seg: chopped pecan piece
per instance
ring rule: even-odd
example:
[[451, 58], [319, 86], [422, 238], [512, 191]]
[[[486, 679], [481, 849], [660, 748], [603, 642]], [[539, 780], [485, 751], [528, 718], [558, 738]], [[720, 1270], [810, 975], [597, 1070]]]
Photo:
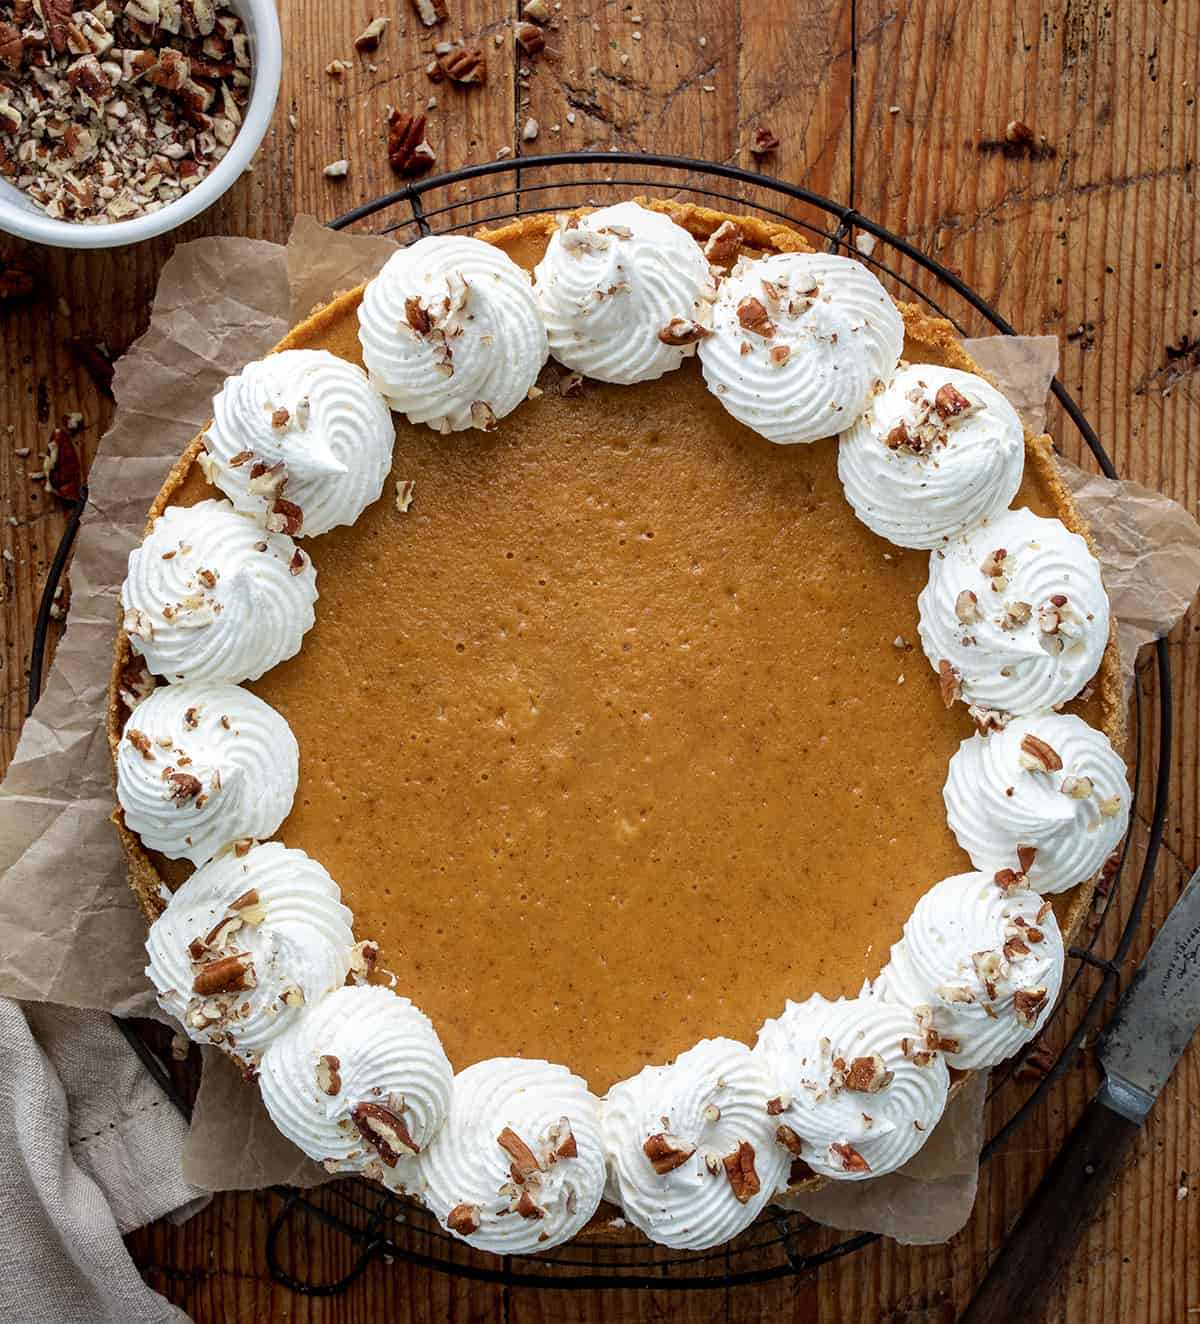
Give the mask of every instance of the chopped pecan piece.
[[854, 1173], [862, 1173], [871, 1171], [869, 1165], [863, 1156], [850, 1144], [833, 1143], [829, 1146], [831, 1151], [840, 1161], [840, 1165], [844, 1171]]
[[543, 51], [545, 47], [545, 36], [541, 29], [532, 22], [522, 22], [515, 29], [515, 39], [520, 46], [528, 55], [533, 56]]
[[410, 328], [419, 335], [427, 334], [432, 328], [432, 320], [429, 313], [421, 304], [418, 296], [411, 296], [406, 299], [405, 306], [406, 321]]
[[767, 1101], [766, 1106], [766, 1113], [773, 1116], [782, 1114], [785, 1110], [786, 1106], [782, 1096], [775, 1096]]
[[0, 255], [0, 302], [25, 298], [34, 293], [38, 283], [36, 268], [31, 258], [26, 254], [11, 253]]
[[268, 528], [292, 536], [300, 532], [303, 524], [303, 512], [299, 506], [281, 497], [277, 497], [273, 505], [271, 514], [268, 518]]
[[1026, 845], [1017, 845], [1017, 855], [1021, 873], [1027, 874], [1034, 863], [1037, 853], [1037, 847]]
[[1093, 793], [1094, 785], [1090, 778], [1083, 776], [1068, 776], [1063, 779], [1060, 788], [1061, 792], [1071, 798], [1078, 799], [1088, 799]]
[[709, 262], [722, 266], [730, 264], [738, 257], [744, 238], [742, 230], [733, 221], [724, 221], [709, 237], [704, 246], [704, 253]]
[[197, 970], [193, 980], [193, 991], [198, 997], [206, 998], [222, 993], [248, 990], [256, 986], [252, 955], [246, 951], [231, 954], [203, 965]]
[[643, 1144], [643, 1150], [657, 1174], [663, 1175], [680, 1166], [695, 1153], [695, 1145], [669, 1133], [661, 1132], [650, 1136]]
[[760, 300], [752, 296], [747, 296], [740, 301], [737, 308], [738, 321], [742, 328], [765, 339], [769, 339], [774, 336], [776, 328], [769, 318], [766, 308]]
[[693, 320], [674, 316], [658, 333], [658, 339], [669, 346], [683, 346], [694, 344], [713, 333], [710, 329]]
[[10, 22], [0, 20], [0, 63], [10, 70], [15, 71], [20, 69], [22, 63], [24, 48], [24, 40], [19, 28]]
[[498, 427], [498, 421], [495, 412], [488, 402], [481, 400], [472, 401], [470, 412], [473, 426], [485, 432], [495, 432]]
[[551, 1161], [566, 1158], [573, 1158], [578, 1156], [578, 1148], [568, 1116], [563, 1116], [556, 1125], [550, 1128], [547, 1139], [549, 1144]]
[[956, 416], [971, 407], [971, 402], [964, 396], [950, 383], [945, 383], [935, 394], [934, 405], [936, 412], [941, 419], [946, 420]]
[[515, 1181], [522, 1182], [531, 1174], [538, 1171], [540, 1166], [531, 1149], [511, 1128], [505, 1127], [497, 1137], [497, 1143], [512, 1159], [512, 1173]]
[[844, 1076], [844, 1085], [846, 1089], [857, 1092], [876, 1093], [890, 1084], [895, 1074], [886, 1068], [884, 1060], [879, 1053], [854, 1058]]
[[951, 663], [945, 659], [940, 659], [938, 666], [941, 695], [944, 706], [948, 709], [961, 697], [962, 693], [961, 679]]
[[446, 0], [412, 0], [412, 6], [421, 22], [428, 27], [432, 27], [446, 20], [448, 16], [448, 11]]
[[1115, 795], [1101, 799], [1097, 803], [1097, 807], [1100, 813], [1104, 817], [1111, 817], [1115, 816], [1120, 812], [1123, 802], [1119, 793]]
[[1043, 740], [1030, 733], [1022, 738], [1020, 746], [1020, 761], [1023, 767], [1029, 770], [1049, 773], [1061, 770], [1063, 766], [1062, 760], [1053, 747]]
[[790, 1153], [794, 1156], [799, 1156], [802, 1151], [802, 1142], [800, 1136], [792, 1127], [782, 1123], [777, 1126], [775, 1136], [777, 1141]]
[[438, 57], [438, 62], [444, 74], [453, 81], [465, 85], [485, 85], [487, 72], [485, 55], [478, 49], [458, 47], [445, 54]]
[[722, 1161], [733, 1195], [738, 1202], [744, 1204], [760, 1191], [761, 1185], [755, 1166], [755, 1152], [753, 1146], [747, 1141], [741, 1141], [736, 1150], [724, 1157]]
[[989, 553], [979, 567], [982, 574], [989, 578], [997, 578], [1004, 574], [1007, 552], [1006, 548], [997, 548]]
[[353, 1109], [351, 1117], [363, 1138], [376, 1151], [387, 1166], [394, 1167], [400, 1158], [417, 1154], [419, 1149], [412, 1137], [404, 1120], [394, 1112], [377, 1103], [361, 1102]]
[[758, 157], [773, 153], [780, 145], [780, 140], [768, 126], [759, 126], [754, 130], [749, 149], [752, 155]]
[[138, 729], [128, 729], [125, 734], [129, 742], [142, 756], [145, 761], [154, 761], [155, 757], [152, 751], [152, 743], [148, 735]]
[[477, 1232], [481, 1226], [480, 1217], [481, 1210], [478, 1205], [466, 1203], [460, 1203], [450, 1210], [447, 1216], [446, 1223], [447, 1228], [465, 1237]]
[[377, 17], [372, 19], [354, 40], [355, 49], [360, 52], [369, 52], [377, 49], [390, 21], [387, 17]]
[[528, 1190], [524, 1189], [521, 1193], [516, 1206], [516, 1211], [523, 1219], [541, 1219], [545, 1217], [545, 1210], [536, 1204]]
[[316, 1066], [316, 1080], [318, 1089], [323, 1093], [330, 1096], [336, 1095], [341, 1091], [340, 1060], [336, 1055], [324, 1054], [318, 1058]]
[[975, 593], [969, 589], [963, 589], [957, 596], [955, 604], [955, 614], [960, 623], [969, 624], [978, 620], [980, 616], [978, 608], [978, 599]]
[[994, 881], [1003, 891], [1007, 891], [1017, 886], [1023, 886], [1026, 882], [1024, 875], [1006, 867], [994, 874]]
[[198, 778], [188, 773], [173, 772], [168, 775], [167, 780], [171, 788], [170, 793], [170, 799], [181, 801], [192, 799], [199, 795], [202, 790], [202, 784]]
[[1013, 996], [1014, 1011], [1020, 1024], [1026, 1028], [1032, 1028], [1036, 1023], [1038, 1015], [1048, 1000], [1048, 990], [1042, 986], [1034, 989], [1016, 991]]

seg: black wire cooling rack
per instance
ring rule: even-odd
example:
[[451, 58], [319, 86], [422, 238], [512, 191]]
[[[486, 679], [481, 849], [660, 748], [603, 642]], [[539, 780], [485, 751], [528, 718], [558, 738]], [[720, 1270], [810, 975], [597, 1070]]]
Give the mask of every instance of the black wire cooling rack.
[[[725, 1289], [810, 1272], [823, 1264], [852, 1254], [880, 1239], [872, 1232], [846, 1237], [780, 1207], [770, 1207], [752, 1227], [728, 1245], [705, 1252], [682, 1253], [651, 1246], [639, 1237], [578, 1241], [541, 1254], [499, 1257], [481, 1254], [451, 1235], [427, 1212], [361, 1179], [344, 1179], [306, 1190], [272, 1188], [279, 1203], [265, 1243], [267, 1263], [277, 1281], [304, 1295], [333, 1295], [345, 1289], [373, 1260], [400, 1261], [461, 1277], [511, 1286], [563, 1289], [616, 1288], [667, 1290]], [[960, 335], [1017, 334], [1012, 325], [957, 274], [866, 216], [800, 186], [727, 165], [671, 156], [624, 152], [558, 154], [486, 163], [410, 183], [333, 220], [330, 229], [361, 227], [408, 242], [423, 235], [458, 232], [519, 217], [640, 196], [667, 197], [780, 221], [802, 232], [813, 246], [859, 257], [896, 293], [949, 320]], [[1086, 945], [1071, 947], [1063, 993], [1039, 1043], [1061, 1036], [1064, 1046], [1051, 1066], [1043, 1054], [1027, 1096], [995, 1130], [981, 1151], [981, 1163], [992, 1157], [1061, 1078], [1101, 1019], [1139, 925], [1152, 882], [1166, 815], [1172, 734], [1171, 671], [1166, 641], [1157, 642], [1151, 665], [1156, 673], [1157, 713], [1150, 712], [1141, 670], [1134, 678], [1130, 743], [1134, 750], [1131, 828], [1107, 893], [1098, 899]], [[55, 554], [42, 599], [30, 657], [29, 711], [40, 693], [51, 605], [88, 497], [85, 488]], [[344, 1236], [348, 1271], [323, 1283], [305, 1275], [303, 1219], [335, 1229]], [[1050, 388], [1066, 426], [1075, 428], [1103, 476], [1117, 478], [1115, 468], [1077, 402], [1056, 377]], [[129, 1022], [118, 1022], [148, 1069], [183, 1112], [191, 1109], [155, 1052]], [[1033, 1045], [991, 1074], [989, 1100], [1022, 1071]], [[1138, 823], [1147, 827], [1141, 869], [1125, 868]], [[1114, 937], [1105, 922], [1119, 897], [1126, 917]], [[1067, 1011], [1086, 998], [1075, 1026], [1066, 1027]], [[1090, 972], [1100, 975], [1089, 995], [1081, 982]]]

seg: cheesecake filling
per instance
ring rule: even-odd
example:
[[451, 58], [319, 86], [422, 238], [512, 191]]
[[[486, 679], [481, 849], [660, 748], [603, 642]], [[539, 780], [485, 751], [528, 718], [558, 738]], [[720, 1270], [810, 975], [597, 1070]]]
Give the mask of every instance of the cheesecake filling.
[[[808, 442], [841, 430], [845, 493], [866, 526], [886, 523], [899, 547], [934, 546], [918, 629], [947, 705], [967, 701], [980, 732], [955, 753], [944, 793], [950, 826], [981, 872], [946, 877], [917, 902], [883, 972], [857, 999], [792, 1001], [760, 1027], [757, 1046], [715, 1037], [612, 1085], [602, 1100], [569, 1070], [528, 1054], [479, 1060], [454, 1075], [434, 1024], [391, 986], [420, 985], [422, 948], [453, 940], [457, 896], [406, 876], [380, 884], [418, 940], [370, 932], [400, 957], [384, 984], [344, 986], [370, 965], [333, 877], [305, 852], [252, 839], [273, 835], [296, 801], [283, 835], [321, 846], [327, 862], [348, 859], [344, 828], [332, 831], [309, 800], [338, 801], [343, 757], [364, 767], [389, 754], [366, 730], [326, 741], [299, 799], [296, 743], [281, 713], [239, 686], [182, 682], [213, 624], [181, 633], [179, 671], [134, 705], [117, 751], [119, 802], [146, 846], [202, 866], [173, 893], [146, 943], [159, 1000], [198, 1041], [216, 1044], [259, 1072], [264, 1098], [281, 1131], [331, 1169], [360, 1171], [424, 1200], [445, 1227], [479, 1249], [518, 1254], [568, 1241], [591, 1219], [606, 1190], [653, 1241], [690, 1250], [720, 1244], [749, 1225], [775, 1193], [813, 1173], [853, 1181], [895, 1170], [919, 1148], [946, 1103], [949, 1067], [972, 1069], [1003, 1060], [1040, 1030], [1057, 997], [1065, 958], [1057, 920], [1041, 895], [1093, 874], [1124, 831], [1129, 809], [1120, 761], [1101, 732], [1045, 709], [1075, 696], [1097, 669], [1108, 638], [1108, 602], [1085, 540], [1027, 510], [1003, 511], [1022, 478], [1008, 404], [975, 375], [915, 364], [896, 375], [904, 323], [875, 278], [852, 260], [804, 253], [738, 261], [709, 309], [710, 254], [673, 222], [623, 203], [552, 235], [535, 292], [524, 269], [494, 245], [467, 238], [424, 239], [395, 255], [363, 295], [358, 328], [368, 376], [277, 354], [227, 382], [205, 469], [250, 509], [269, 551], [281, 525], [305, 532], [352, 522], [355, 582], [372, 584], [372, 537], [381, 534], [378, 409], [385, 402], [437, 433], [494, 429], [532, 390], [548, 351], [655, 392], [697, 344], [710, 399], [771, 442]], [[632, 692], [625, 668], [687, 680], [690, 670], [653, 654], [666, 622], [640, 633], [635, 588], [622, 599], [548, 561], [540, 606], [501, 592], [424, 681], [408, 666], [441, 637], [458, 585], [439, 574], [437, 525], [423, 550], [423, 512], [405, 481], [409, 566], [430, 581], [405, 613], [404, 633], [340, 602], [305, 650], [329, 697], [322, 711], [338, 736], [337, 689], [363, 660], [406, 678], [405, 702], [444, 713], [462, 705], [471, 730], [505, 756], [471, 762], [480, 782], [444, 849], [463, 864], [494, 828], [498, 861], [536, 846], [505, 833], [507, 789], [558, 787], [561, 825], [576, 825], [605, 850], [613, 892], [654, 883], [621, 866], [621, 842], [675, 849], [734, 850], [754, 824], [714, 821], [705, 779], [753, 779], [764, 749], [778, 759], [821, 735], [819, 713], [775, 731], [739, 731], [688, 746], [677, 722], [643, 733], [671, 711], [612, 712], [589, 741], [579, 726], [561, 748], [642, 759], [649, 788], [656, 757], [680, 755], [680, 797], [585, 825], [571, 799], [576, 769], [548, 736], [551, 721], [572, 720], [569, 696]], [[612, 436], [581, 435], [538, 476], [555, 507], [526, 510], [528, 453], [491, 439], [433, 440], [419, 495], [482, 557], [503, 555], [468, 504], [486, 488], [516, 529], [566, 518], [575, 495], [605, 508], [632, 575], [689, 573], [698, 588], [658, 594], [690, 626], [671, 646], [752, 675], [777, 634], [745, 586], [793, 556], [813, 557], [833, 596], [820, 618], [862, 667], [903, 664], [907, 638], [873, 640], [845, 609], [857, 570], [790, 541], [764, 505], [761, 558], [729, 559], [721, 486], [694, 494], [695, 529], [656, 560], [636, 553], [656, 536], [583, 461], [622, 436], [617, 412]], [[704, 452], [744, 509], [751, 479], [822, 510], [820, 455], [782, 469], [750, 439]], [[529, 997], [571, 986], [532, 894], [529, 914], [495, 916], [496, 942], [528, 948]], [[150, 575], [161, 519], [132, 569], [126, 629], [145, 645], [161, 621], [163, 590]], [[586, 676], [538, 624], [586, 613], [596, 599]], [[442, 785], [424, 786], [419, 732], [403, 765], [405, 813], [380, 829], [398, 835]], [[810, 808], [798, 804], [789, 823], [762, 821], [781, 860], [775, 895], [797, 890], [785, 847], [803, 836]], [[479, 691], [506, 701], [476, 722], [471, 681], [453, 669], [469, 648], [501, 669]], [[583, 310], [607, 278], [629, 276], [625, 317], [610, 323]], [[843, 831], [862, 831], [878, 808], [894, 833], [903, 829], [902, 796], [893, 807], [844, 805]], [[286, 613], [294, 631], [315, 573], [298, 550]], [[235, 461], [256, 436], [272, 491], [259, 493]], [[728, 579], [729, 630], [713, 619], [705, 560]], [[893, 685], [872, 674], [866, 688], [911, 706], [938, 699], [905, 687], [902, 669]], [[230, 513], [225, 502], [191, 506], [198, 547]], [[625, 442], [655, 447], [654, 464], [678, 462], [678, 438], [644, 437], [634, 419]], [[449, 1006], [463, 1014], [486, 971], [462, 971]], [[907, 584], [917, 563], [886, 552], [880, 572]], [[286, 714], [292, 675], [286, 662], [266, 679]], [[712, 877], [695, 881], [681, 913], [701, 916]], [[554, 665], [533, 685], [518, 662], [544, 654]], [[528, 768], [523, 737], [540, 732], [543, 765]], [[369, 834], [375, 813], [355, 804], [344, 820]], [[703, 448], [703, 407], [678, 436]], [[681, 818], [673, 837], [651, 818], [666, 809]], [[300, 521], [286, 503], [313, 482]], [[838, 836], [816, 823], [822, 851], [836, 853]], [[745, 745], [745, 757], [717, 767], [715, 753]], [[346, 448], [353, 431], [365, 434], [361, 457]], [[836, 648], [818, 674], [836, 678]], [[979, 800], [996, 802], [981, 828]]]
[[858, 517], [874, 532], [898, 546], [930, 550], [1005, 511], [1017, 495], [1024, 468], [1024, 431], [1013, 406], [988, 382], [972, 373], [932, 365], [905, 364], [857, 422], [839, 440], [838, 471], [846, 497]]

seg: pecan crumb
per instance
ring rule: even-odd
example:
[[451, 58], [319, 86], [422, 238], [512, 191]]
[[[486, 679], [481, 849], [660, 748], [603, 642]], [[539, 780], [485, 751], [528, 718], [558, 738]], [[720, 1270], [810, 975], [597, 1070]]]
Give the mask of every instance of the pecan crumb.
[[465, 1237], [477, 1232], [481, 1226], [480, 1217], [480, 1206], [467, 1203], [460, 1203], [450, 1210], [447, 1216], [446, 1223], [447, 1228]]
[[704, 253], [709, 262], [722, 266], [730, 265], [738, 256], [744, 239], [743, 231], [733, 221], [724, 221], [709, 237], [704, 246]]
[[831, 1151], [840, 1161], [840, 1165], [844, 1171], [854, 1173], [862, 1173], [871, 1171], [869, 1165], [863, 1156], [850, 1144], [833, 1143], [829, 1146]]
[[749, 149], [752, 155], [759, 157], [772, 153], [780, 146], [780, 141], [774, 132], [768, 127], [764, 125], [756, 128], [753, 133]]
[[961, 697], [962, 693], [961, 679], [951, 663], [946, 659], [940, 659], [938, 666], [941, 695], [944, 706], [948, 709]]
[[1039, 771], [1049, 773], [1061, 770], [1063, 766], [1062, 760], [1054, 748], [1038, 737], [1030, 733], [1022, 738], [1020, 746], [1020, 765], [1030, 771]]
[[755, 1152], [753, 1146], [747, 1141], [741, 1141], [735, 1151], [724, 1157], [722, 1161], [733, 1195], [738, 1202], [744, 1204], [760, 1191], [760, 1183], [755, 1166]]
[[658, 333], [659, 340], [670, 346], [684, 346], [694, 344], [712, 334], [710, 329], [693, 320], [674, 316]]
[[695, 1145], [669, 1133], [662, 1132], [649, 1136], [643, 1145], [643, 1150], [657, 1174], [664, 1175], [680, 1166], [695, 1153]]
[[762, 302], [754, 296], [747, 296], [740, 301], [737, 308], [738, 321], [742, 328], [765, 339], [773, 338], [776, 328], [770, 319]]

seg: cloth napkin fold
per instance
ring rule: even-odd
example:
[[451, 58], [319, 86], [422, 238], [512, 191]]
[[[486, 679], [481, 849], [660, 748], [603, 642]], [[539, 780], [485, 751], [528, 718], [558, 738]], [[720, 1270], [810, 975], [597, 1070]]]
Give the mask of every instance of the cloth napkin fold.
[[34, 1324], [183, 1324], [190, 1318], [144, 1284], [122, 1240], [122, 1234], [173, 1212], [186, 1218], [211, 1197], [184, 1181], [179, 1163], [187, 1123], [156, 1085], [106, 1013], [0, 998], [0, 1155], [0, 1209], [4, 1210], [5, 1230], [0, 1242], [0, 1320]]

